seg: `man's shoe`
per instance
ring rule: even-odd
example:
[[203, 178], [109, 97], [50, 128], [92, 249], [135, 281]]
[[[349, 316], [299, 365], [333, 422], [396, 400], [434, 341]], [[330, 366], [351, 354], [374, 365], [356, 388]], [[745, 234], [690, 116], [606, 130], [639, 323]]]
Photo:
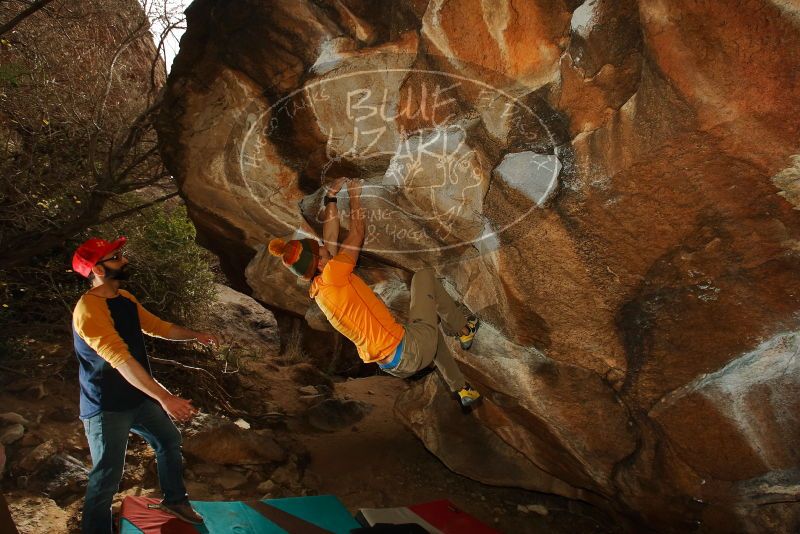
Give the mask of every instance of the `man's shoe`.
[[481, 397], [480, 393], [476, 390], [472, 389], [470, 385], [466, 383], [465, 387], [457, 392], [461, 405], [466, 408], [471, 406], [477, 402]]
[[477, 316], [473, 315], [468, 317], [466, 325], [469, 331], [467, 334], [458, 336], [461, 348], [468, 351], [471, 346], [476, 332], [479, 326], [479, 320]]
[[163, 511], [170, 514], [187, 523], [198, 525], [204, 523], [203, 517], [196, 512], [188, 501], [183, 503], [173, 504], [166, 504], [162, 502], [160, 506]]

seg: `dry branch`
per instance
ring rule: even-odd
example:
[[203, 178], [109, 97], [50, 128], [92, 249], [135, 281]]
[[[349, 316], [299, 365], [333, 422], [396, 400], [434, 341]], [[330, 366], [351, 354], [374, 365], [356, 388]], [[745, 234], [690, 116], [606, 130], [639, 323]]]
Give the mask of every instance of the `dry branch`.
[[153, 362], [181, 369], [192, 373], [201, 377], [199, 379], [203, 387], [214, 401], [218, 403], [224, 410], [231, 414], [241, 414], [241, 411], [234, 408], [229, 401], [232, 397], [219, 383], [216, 378], [211, 372], [204, 368], [185, 364], [174, 360], [167, 359], [150, 356], [149, 360]]

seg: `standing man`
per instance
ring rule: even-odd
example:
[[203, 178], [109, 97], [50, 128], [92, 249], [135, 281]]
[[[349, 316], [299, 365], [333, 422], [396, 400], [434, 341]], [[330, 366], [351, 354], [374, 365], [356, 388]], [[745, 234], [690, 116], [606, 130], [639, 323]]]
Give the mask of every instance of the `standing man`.
[[211, 334], [197, 332], [163, 321], [143, 308], [132, 294], [120, 288], [120, 283], [128, 278], [128, 262], [121, 249], [127, 239], [122, 237], [112, 242], [92, 238], [83, 243], [73, 255], [73, 270], [91, 281], [93, 287], [80, 298], [73, 312], [73, 334], [75, 351], [79, 362], [80, 416], [83, 421], [93, 463], [89, 477], [83, 515], [82, 534], [112, 534], [111, 504], [122, 477], [129, 431], [141, 436], [155, 449], [160, 486], [164, 496], [161, 508], [182, 520], [199, 525], [204, 521], [190, 505], [182, 476], [181, 437], [170, 417], [180, 421], [188, 421], [196, 412], [190, 401], [172, 394], [152, 377], [142, 333], [171, 340], [195, 340], [207, 345], [218, 344], [217, 338]]
[[404, 326], [397, 323], [386, 306], [358, 275], [353, 272], [364, 240], [364, 217], [360, 202], [361, 182], [350, 180], [347, 185], [350, 201], [349, 234], [338, 249], [339, 224], [336, 196], [346, 180], [341, 177], [329, 187], [325, 199], [325, 213], [323, 221], [323, 248], [313, 239], [285, 241], [276, 238], [269, 243], [270, 254], [282, 257], [283, 263], [298, 276], [311, 281], [310, 294], [333, 326], [356, 345], [360, 357], [365, 363], [376, 362], [387, 373], [403, 378], [410, 376], [433, 363], [441, 373], [448, 386], [458, 397], [463, 406], [467, 407], [479, 400], [480, 394], [469, 386], [454, 359], [439, 328], [439, 321], [460, 340], [461, 348], [470, 349], [478, 324], [477, 316], [465, 317], [435, 277], [432, 269], [426, 268], [413, 275], [410, 291], [409, 323]]

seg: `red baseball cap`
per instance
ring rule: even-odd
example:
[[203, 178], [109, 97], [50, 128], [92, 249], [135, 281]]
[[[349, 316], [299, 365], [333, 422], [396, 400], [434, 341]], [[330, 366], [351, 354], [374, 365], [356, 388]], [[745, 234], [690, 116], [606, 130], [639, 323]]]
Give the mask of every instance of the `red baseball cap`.
[[72, 266], [74, 271], [87, 278], [91, 272], [93, 267], [106, 255], [122, 247], [127, 241], [127, 237], [120, 237], [112, 242], [92, 237], [80, 245], [75, 252], [72, 259]]

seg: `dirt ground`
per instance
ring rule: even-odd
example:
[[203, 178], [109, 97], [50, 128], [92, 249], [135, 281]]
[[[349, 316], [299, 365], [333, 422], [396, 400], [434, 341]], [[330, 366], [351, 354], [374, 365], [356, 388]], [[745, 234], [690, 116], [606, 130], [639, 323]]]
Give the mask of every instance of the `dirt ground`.
[[[357, 422], [327, 433], [310, 426], [306, 413], [315, 400], [301, 390], [297, 379], [309, 366], [288, 365], [275, 356], [248, 361], [239, 371], [240, 389], [237, 406], [250, 409], [253, 416], [243, 415], [255, 428], [268, 428], [278, 437], [296, 444], [297, 453], [289, 457], [299, 465], [298, 480], [264, 494], [263, 487], [271, 475], [249, 471], [244, 465], [221, 468], [242, 473], [247, 482], [234, 488], [221, 488], [211, 475], [204, 477], [202, 467], [187, 459], [187, 484], [192, 498], [200, 500], [235, 500], [303, 494], [334, 494], [354, 513], [360, 508], [401, 506], [441, 499], [445, 499], [502, 533], [602, 533], [618, 531], [603, 512], [584, 503], [518, 489], [490, 487], [451, 472], [403, 426], [393, 412], [394, 399], [407, 387], [403, 380], [383, 375], [334, 382], [332, 391], [320, 396], [359, 401], [370, 406], [367, 415]], [[5, 374], [0, 399], [1, 412], [16, 412], [31, 422], [24, 438], [7, 448], [12, 468], [21, 456], [42, 442], [53, 440], [60, 451], [80, 461], [88, 469], [91, 463], [78, 414], [77, 367], [63, 363], [47, 368], [34, 379]], [[53, 501], [42, 487], [48, 482], [39, 475], [22, 476], [8, 472], [1, 483], [20, 531], [26, 534], [77, 532], [86, 474], [79, 473], [76, 480], [62, 485]], [[159, 495], [152, 451], [136, 436], [129, 443], [125, 476], [117, 503], [126, 495]], [[70, 358], [68, 347], [63, 347], [63, 358]], [[192, 397], [191, 391], [181, 391], [185, 396]]]
[[[372, 404], [373, 410], [354, 427], [331, 433], [304, 433], [298, 435], [310, 450], [312, 460], [306, 472], [306, 483], [320, 492], [337, 495], [350, 510], [373, 507], [393, 507], [446, 499], [498, 531], [505, 533], [603, 533], [611, 531], [604, 526], [608, 520], [597, 510], [585, 504], [548, 495], [514, 489], [488, 486], [455, 474], [424, 448], [421, 442], [401, 424], [393, 412], [394, 399], [406, 386], [403, 380], [387, 376], [376, 376], [337, 383], [336, 393]], [[542, 515], [528, 510], [529, 505], [539, 505], [548, 515]]]

